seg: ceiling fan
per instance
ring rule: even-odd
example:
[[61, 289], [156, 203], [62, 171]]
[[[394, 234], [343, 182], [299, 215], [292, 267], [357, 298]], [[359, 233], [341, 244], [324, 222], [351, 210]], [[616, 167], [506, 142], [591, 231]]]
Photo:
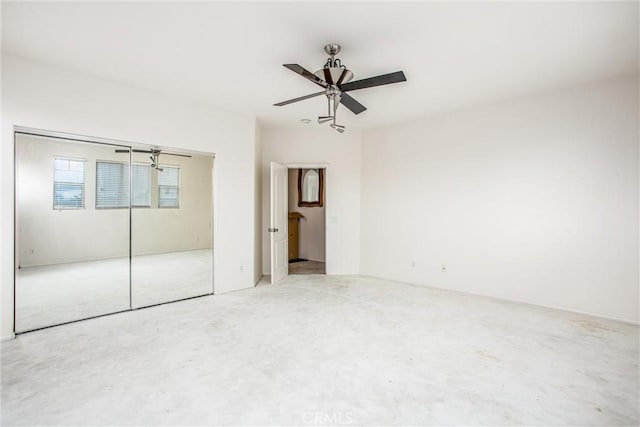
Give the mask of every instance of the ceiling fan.
[[330, 126], [342, 134], [346, 127], [336, 124], [336, 111], [340, 103], [355, 114], [359, 114], [367, 109], [346, 92], [394, 83], [406, 81], [404, 73], [400, 71], [369, 78], [353, 81], [354, 74], [343, 65], [340, 60], [334, 57], [342, 50], [340, 45], [334, 43], [324, 46], [325, 52], [330, 55], [322, 69], [312, 73], [298, 64], [284, 64], [282, 65], [323, 88], [323, 90], [319, 92], [274, 104], [274, 106], [282, 106], [315, 97], [323, 94], [327, 96], [328, 104], [328, 115], [318, 117], [318, 124], [334, 121]]
[[150, 159], [152, 163], [151, 167], [156, 169], [162, 173], [163, 169], [158, 167], [159, 163], [159, 157], [161, 153], [165, 155], [177, 156], [189, 158], [193, 156], [190, 155], [174, 153], [166, 153], [159, 149], [151, 149], [147, 150], [137, 149], [116, 149], [115, 152], [118, 153], [127, 153], [131, 152], [142, 153], [151, 153]]

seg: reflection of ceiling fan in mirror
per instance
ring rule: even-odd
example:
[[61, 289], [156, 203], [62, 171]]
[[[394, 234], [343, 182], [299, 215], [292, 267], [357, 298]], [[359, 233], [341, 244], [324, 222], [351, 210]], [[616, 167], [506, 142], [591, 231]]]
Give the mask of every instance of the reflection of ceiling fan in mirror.
[[163, 152], [159, 149], [151, 149], [147, 150], [137, 149], [116, 149], [115, 152], [118, 153], [127, 153], [131, 152], [140, 153], [151, 153], [150, 159], [152, 163], [151, 167], [156, 169], [159, 171], [163, 171], [163, 169], [158, 167], [159, 163], [159, 158], [160, 154], [167, 155], [184, 157], [188, 157], [188, 158], [192, 157], [191, 155], [172, 153]]

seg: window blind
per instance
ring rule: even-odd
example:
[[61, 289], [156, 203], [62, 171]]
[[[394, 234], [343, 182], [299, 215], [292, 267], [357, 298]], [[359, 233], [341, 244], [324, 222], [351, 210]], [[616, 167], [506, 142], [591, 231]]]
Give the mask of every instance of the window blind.
[[134, 163], [132, 166], [132, 189], [133, 193], [132, 198], [132, 207], [151, 207], [151, 181], [150, 177], [151, 169], [149, 164], [140, 164]]
[[180, 169], [176, 167], [160, 166], [163, 170], [158, 172], [158, 184], [159, 196], [158, 207], [163, 208], [179, 208], [179, 173]]
[[85, 161], [65, 158], [54, 158], [54, 165], [53, 205], [53, 209], [77, 209], [84, 208], [85, 190], [84, 175]]
[[[129, 170], [128, 163], [98, 161], [96, 164], [96, 208], [125, 208], [129, 206]], [[150, 207], [150, 166], [145, 164], [134, 164], [131, 165], [132, 183], [132, 207]]]
[[96, 164], [96, 208], [124, 208], [129, 207], [129, 175], [128, 164], [124, 163], [98, 161]]

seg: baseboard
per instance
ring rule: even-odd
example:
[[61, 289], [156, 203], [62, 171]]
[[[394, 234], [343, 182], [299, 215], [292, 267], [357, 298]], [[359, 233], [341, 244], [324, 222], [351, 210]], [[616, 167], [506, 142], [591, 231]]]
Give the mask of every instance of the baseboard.
[[260, 274], [257, 278], [256, 280], [254, 277], [254, 286], [256, 286], [262, 279], [264, 275], [262, 274]]
[[5, 342], [13, 340], [16, 338], [15, 334], [12, 333], [10, 336], [8, 336], [0, 338], [0, 342]]
[[[463, 293], [476, 296], [482, 296], [502, 301], [511, 302], [548, 309], [555, 310], [592, 317], [605, 320], [618, 322], [636, 326], [640, 326], [640, 321], [636, 321], [591, 313], [572, 309], [549, 305], [539, 304], [515, 299], [511, 299], [491, 296], [469, 292], [459, 291]], [[441, 290], [445, 288], [437, 288]]]
[[636, 321], [627, 319], [608, 316], [597, 314], [561, 307], [549, 305], [534, 303], [526, 301], [501, 297], [491, 295], [451, 289], [430, 284], [431, 285], [424, 284], [398, 281], [393, 279], [370, 275], [362, 275], [360, 276], [384, 280], [388, 280], [398, 283], [406, 284], [414, 286], [421, 286], [434, 289], [447, 291], [461, 294], [474, 296], [492, 299], [500, 301], [509, 302], [527, 305], [534, 307], [556, 310], [576, 314], [593, 317], [605, 320], [618, 322], [640, 327], [640, 321]]
[[249, 290], [255, 288], [255, 285], [249, 285], [247, 286], [242, 288], [223, 291], [214, 291], [213, 295], [216, 296], [228, 294], [238, 292]]

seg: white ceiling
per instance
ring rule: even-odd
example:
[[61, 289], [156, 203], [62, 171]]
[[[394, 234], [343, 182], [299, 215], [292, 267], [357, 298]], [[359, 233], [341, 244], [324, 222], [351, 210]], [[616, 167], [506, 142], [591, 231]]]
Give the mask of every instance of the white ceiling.
[[318, 87], [281, 66], [285, 63], [297, 63], [313, 72], [322, 67], [327, 57], [322, 48], [325, 43], [338, 42], [344, 47], [339, 57], [356, 75], [354, 80], [403, 69], [408, 82], [351, 92], [368, 110], [356, 117], [344, 108], [339, 110], [338, 121], [351, 127], [363, 128], [402, 121], [418, 116], [625, 73], [638, 72], [638, 2], [579, 2], [491, 2], [367, 3], [363, 2], [289, 3], [178, 3], [152, 2], [134, 3], [30, 2], [2, 3], [2, 49], [30, 58], [154, 90], [198, 100], [239, 113], [257, 116], [266, 126], [300, 126], [300, 118], [314, 119], [326, 111], [326, 98], [320, 97], [283, 107], [273, 107], [273, 103], [318, 91]]

